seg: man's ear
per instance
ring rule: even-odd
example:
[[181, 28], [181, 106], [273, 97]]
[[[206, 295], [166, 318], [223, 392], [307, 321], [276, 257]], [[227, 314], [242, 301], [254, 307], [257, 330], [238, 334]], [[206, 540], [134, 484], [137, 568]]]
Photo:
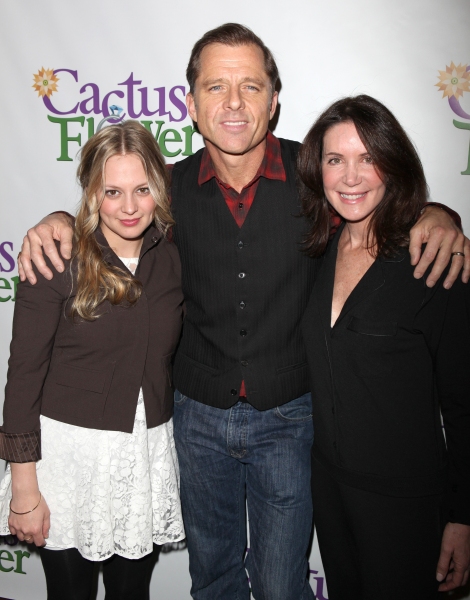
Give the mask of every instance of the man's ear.
[[272, 119], [275, 113], [277, 107], [278, 101], [278, 92], [274, 91], [271, 99], [270, 106], [270, 120]]
[[186, 104], [188, 111], [189, 114], [191, 118], [194, 122], [197, 122], [197, 113], [196, 106], [193, 94], [189, 92], [186, 97]]

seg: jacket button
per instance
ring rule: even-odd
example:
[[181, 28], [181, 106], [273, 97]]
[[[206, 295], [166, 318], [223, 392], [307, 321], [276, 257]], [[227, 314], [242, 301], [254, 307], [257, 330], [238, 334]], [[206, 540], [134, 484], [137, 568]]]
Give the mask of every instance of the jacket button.
[[239, 241], [238, 244], [237, 243], [239, 249], [242, 249], [244, 247], [244, 243], [241, 241]]
[[238, 394], [237, 390], [235, 389], [231, 389], [230, 393], [234, 396]]
[[248, 366], [248, 362], [246, 360], [242, 360], [241, 363], [241, 364], [243, 367], [247, 367]]
[[245, 308], [246, 304], [244, 301], [241, 301], [239, 304], [240, 308], [243, 309]]
[[247, 335], [247, 331], [245, 330], [240, 330], [240, 334], [241, 336], [245, 336]]
[[155, 236], [151, 238], [151, 240], [154, 244], [155, 243], [158, 241], [158, 237]]
[[238, 275], [239, 278], [241, 279], [245, 278], [246, 274], [244, 272], [240, 272]]

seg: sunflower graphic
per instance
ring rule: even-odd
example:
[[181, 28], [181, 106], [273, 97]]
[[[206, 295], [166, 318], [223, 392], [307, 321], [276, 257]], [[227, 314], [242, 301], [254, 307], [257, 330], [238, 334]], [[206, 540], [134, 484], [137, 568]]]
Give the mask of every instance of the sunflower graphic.
[[443, 98], [446, 97], [450, 98], [455, 97], [457, 100], [465, 92], [470, 90], [470, 72], [467, 68], [467, 65], [460, 65], [456, 66], [452, 61], [450, 66], [446, 66], [446, 71], [439, 71], [439, 82], [435, 84], [443, 94]]
[[35, 82], [32, 87], [38, 92], [38, 97], [42, 97], [46, 96], [50, 97], [53, 93], [57, 91], [57, 83], [59, 79], [54, 73], [53, 69], [44, 69], [44, 67], [38, 71], [38, 73], [33, 75]]

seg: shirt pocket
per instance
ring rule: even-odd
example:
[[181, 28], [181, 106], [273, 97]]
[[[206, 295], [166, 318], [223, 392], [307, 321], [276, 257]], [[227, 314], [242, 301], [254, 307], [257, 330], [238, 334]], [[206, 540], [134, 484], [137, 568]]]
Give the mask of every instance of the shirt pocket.
[[348, 336], [350, 346], [349, 351], [350, 356], [354, 363], [356, 372], [365, 378], [382, 378], [391, 374], [393, 370], [394, 354], [396, 350], [396, 337], [398, 329], [397, 321], [385, 320], [378, 321], [352, 317], [346, 329], [352, 334]]

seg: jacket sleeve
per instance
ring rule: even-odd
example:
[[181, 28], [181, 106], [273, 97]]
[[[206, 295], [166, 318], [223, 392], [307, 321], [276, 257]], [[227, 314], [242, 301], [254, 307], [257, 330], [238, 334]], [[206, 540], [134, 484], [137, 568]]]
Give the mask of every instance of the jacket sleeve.
[[43, 386], [48, 370], [56, 333], [65, 303], [70, 292], [70, 278], [67, 260], [65, 271], [61, 274], [55, 272], [50, 263], [47, 265], [54, 271], [54, 277], [50, 282], [36, 271], [37, 285], [31, 285], [28, 281], [19, 283], [16, 299], [13, 321], [13, 329], [3, 411], [4, 423], [0, 430], [0, 457], [11, 462], [29, 462], [41, 459], [40, 430], [41, 394]]
[[443, 506], [446, 521], [466, 524], [470, 525], [470, 285], [457, 281], [450, 290], [443, 289], [442, 280], [436, 284], [434, 296], [422, 309], [422, 318], [426, 319], [425, 338], [433, 358], [435, 379], [443, 419], [448, 456], [448, 477]]

